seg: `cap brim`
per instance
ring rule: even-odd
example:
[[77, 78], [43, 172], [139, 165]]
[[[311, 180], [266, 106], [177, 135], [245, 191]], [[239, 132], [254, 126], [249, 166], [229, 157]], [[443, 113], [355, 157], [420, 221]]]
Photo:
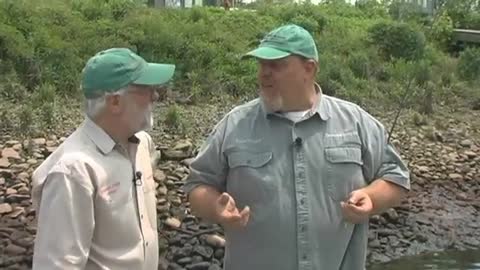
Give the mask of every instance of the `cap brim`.
[[256, 49], [249, 52], [242, 57], [242, 58], [251, 57], [255, 57], [261, 59], [268, 60], [272, 60], [284, 58], [290, 55], [291, 55], [291, 53], [279, 50], [274, 48], [268, 47], [260, 47]]
[[175, 65], [167, 64], [148, 63], [148, 65], [146, 69], [143, 73], [138, 79], [133, 82], [134, 84], [145, 85], [161, 85], [167, 83], [173, 77], [175, 69]]

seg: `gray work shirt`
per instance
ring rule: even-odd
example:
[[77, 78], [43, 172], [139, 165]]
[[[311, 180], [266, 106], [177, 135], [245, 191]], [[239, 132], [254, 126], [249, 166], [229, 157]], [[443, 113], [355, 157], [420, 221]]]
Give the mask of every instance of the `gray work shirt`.
[[191, 171], [184, 188], [187, 193], [203, 183], [212, 186], [222, 192], [228, 192], [235, 200], [239, 209], [248, 205], [251, 209], [250, 221], [243, 230], [226, 230], [226, 249], [224, 264], [226, 270], [262, 270], [266, 269], [287, 270], [334, 270], [339, 269], [352, 270], [365, 268], [368, 223], [353, 225], [343, 221], [340, 201], [345, 200], [352, 191], [365, 186], [374, 180], [381, 178], [408, 189], [410, 188], [409, 171], [391, 144], [387, 144], [386, 132], [382, 124], [355, 104], [322, 94], [319, 101], [304, 119], [295, 123], [280, 114], [269, 113], [259, 99], [237, 107], [227, 114], [216, 126], [191, 165]]

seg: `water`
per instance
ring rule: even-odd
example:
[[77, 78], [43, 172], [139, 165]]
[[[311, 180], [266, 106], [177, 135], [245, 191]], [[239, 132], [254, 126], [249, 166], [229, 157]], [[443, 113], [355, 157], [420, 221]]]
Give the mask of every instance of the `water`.
[[370, 267], [367, 270], [402, 270], [406, 269], [411, 270], [480, 270], [480, 250], [474, 250], [472, 251], [455, 251], [451, 252], [435, 253], [421, 256], [407, 257], [384, 264]]

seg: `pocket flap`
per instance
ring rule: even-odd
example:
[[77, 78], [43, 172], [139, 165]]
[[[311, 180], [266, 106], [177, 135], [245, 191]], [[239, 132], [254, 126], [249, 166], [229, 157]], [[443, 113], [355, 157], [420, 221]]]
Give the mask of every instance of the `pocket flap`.
[[239, 151], [237, 152], [231, 152], [228, 156], [228, 163], [230, 168], [233, 168], [243, 166], [252, 167], [256, 168], [261, 167], [268, 163], [272, 158], [273, 155], [272, 152], [266, 152], [256, 153]]
[[325, 151], [326, 159], [332, 163], [355, 163], [360, 165], [364, 165], [363, 164], [361, 153], [361, 149], [358, 147], [337, 147], [335, 148], [329, 148], [325, 149]]

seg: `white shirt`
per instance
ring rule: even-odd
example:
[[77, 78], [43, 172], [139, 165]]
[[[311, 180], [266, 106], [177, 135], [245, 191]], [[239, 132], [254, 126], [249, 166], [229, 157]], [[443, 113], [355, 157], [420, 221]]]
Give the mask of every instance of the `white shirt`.
[[[38, 221], [33, 260], [33, 269], [78, 269], [153, 270], [158, 268], [158, 242], [155, 188], [150, 157], [154, 150], [150, 135], [144, 132], [138, 133], [129, 140], [129, 150], [131, 157], [98, 126], [87, 118], [81, 126], [53, 153], [41, 165], [33, 174], [33, 182], [32, 197]], [[139, 186], [134, 183], [134, 172], [141, 172]]]

